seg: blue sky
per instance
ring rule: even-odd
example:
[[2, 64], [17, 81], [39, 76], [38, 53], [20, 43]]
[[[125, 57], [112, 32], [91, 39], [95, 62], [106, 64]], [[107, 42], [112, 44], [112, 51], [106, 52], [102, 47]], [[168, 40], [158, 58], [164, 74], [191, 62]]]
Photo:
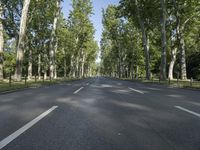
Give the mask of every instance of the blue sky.
[[[102, 28], [102, 8], [106, 8], [109, 4], [118, 4], [119, 2], [119, 0], [92, 0], [92, 1], [94, 8], [94, 14], [91, 19], [91, 20], [93, 23], [96, 30], [95, 37], [95, 39], [99, 42], [100, 42], [102, 30], [103, 26]], [[69, 12], [71, 9], [71, 0], [64, 0], [64, 2], [62, 4], [62, 10], [66, 18], [67, 16], [68, 18]]]

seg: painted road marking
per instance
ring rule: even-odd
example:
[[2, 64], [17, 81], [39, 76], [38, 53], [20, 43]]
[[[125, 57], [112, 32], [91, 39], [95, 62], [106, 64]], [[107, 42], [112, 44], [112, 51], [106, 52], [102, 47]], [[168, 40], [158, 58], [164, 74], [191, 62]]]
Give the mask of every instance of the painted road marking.
[[189, 113], [198, 117], [200, 117], [200, 114], [197, 113], [189, 110], [180, 106], [173, 106], [176, 108]]
[[80, 88], [73, 93], [74, 94], [76, 94], [81, 91], [84, 87], [82, 87]]
[[141, 94], [144, 94], [144, 92], [142, 92], [142, 91], [131, 88], [128, 88], [131, 90], [137, 92]]
[[2, 149], [3, 148], [11, 142], [22, 134], [38, 122], [54, 110], [59, 106], [54, 106], [52, 107], [48, 110], [43, 113], [28, 123], [13, 133], [1, 141], [0, 142], [0, 149]]

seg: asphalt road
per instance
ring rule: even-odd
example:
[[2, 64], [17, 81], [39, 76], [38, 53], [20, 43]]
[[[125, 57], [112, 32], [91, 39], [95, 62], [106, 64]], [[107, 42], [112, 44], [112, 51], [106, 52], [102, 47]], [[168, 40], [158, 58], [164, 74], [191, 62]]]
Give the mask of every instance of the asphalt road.
[[157, 85], [145, 84], [140, 83], [100, 77], [77, 81], [73, 81], [53, 86], [26, 90], [8, 94], [0, 95], [0, 149], [5, 150], [200, 150], [200, 91], [170, 88]]

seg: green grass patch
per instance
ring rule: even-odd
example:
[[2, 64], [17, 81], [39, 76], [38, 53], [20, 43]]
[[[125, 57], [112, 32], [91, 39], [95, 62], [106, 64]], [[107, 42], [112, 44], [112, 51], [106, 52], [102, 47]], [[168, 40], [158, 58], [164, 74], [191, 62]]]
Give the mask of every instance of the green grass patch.
[[19, 82], [12, 81], [11, 84], [10, 84], [8, 80], [2, 81], [0, 81], [0, 92], [10, 91], [15, 90], [34, 87], [39, 87], [47, 85], [59, 84], [60, 83], [70, 81], [77, 80], [77, 78], [66, 78], [68, 79], [58, 78], [60, 79], [56, 79], [49, 81], [51, 80], [35, 80], [37, 81], [33, 80], [28, 81], [27, 80], [25, 84], [25, 80], [23, 80]]
[[158, 84], [168, 86], [183, 88], [189, 88], [200, 89], [200, 81], [196, 81], [184, 80], [175, 80], [177, 79], [171, 80], [161, 81], [158, 79], [154, 79], [148, 80], [144, 79], [132, 80], [130, 78], [126, 79], [128, 78], [123, 78], [123, 80], [127, 80], [139, 82], [146, 83], [154, 84]]

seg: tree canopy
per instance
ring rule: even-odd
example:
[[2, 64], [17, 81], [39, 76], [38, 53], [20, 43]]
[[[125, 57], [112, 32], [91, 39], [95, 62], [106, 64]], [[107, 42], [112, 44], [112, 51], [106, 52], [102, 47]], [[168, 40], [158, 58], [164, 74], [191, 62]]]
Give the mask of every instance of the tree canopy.
[[21, 80], [23, 76], [28, 76], [28, 80], [35, 76], [41, 77], [41, 76], [53, 78], [62, 77], [86, 77], [93, 74], [96, 58], [99, 50], [98, 45], [94, 38], [95, 30], [90, 18], [93, 13], [93, 8], [91, 0], [71, 0], [73, 8], [68, 18], [65, 18], [61, 10], [61, 0], [48, 0], [50, 1], [42, 0], [2, 0], [0, 4], [0, 14], [1, 18], [0, 23], [0, 36], [1, 40], [0, 47], [0, 79], [7, 78], [9, 74], [15, 74], [15, 80]]
[[[102, 59], [101, 68], [101, 72], [111, 76], [127, 78], [133, 78], [144, 77], [147, 79], [151, 79], [151, 77], [156, 77], [162, 80], [171, 79], [175, 77], [183, 79], [191, 78], [199, 79], [199, 65], [200, 63], [194, 55], [199, 55], [200, 51], [199, 42], [200, 2], [197, 0], [186, 1], [188, 0], [145, 0], [147, 1], [139, 0], [120, 0], [119, 5], [111, 5], [103, 11], [103, 21], [104, 29], [101, 42], [101, 55]], [[191, 61], [193, 57], [195, 62]]]

